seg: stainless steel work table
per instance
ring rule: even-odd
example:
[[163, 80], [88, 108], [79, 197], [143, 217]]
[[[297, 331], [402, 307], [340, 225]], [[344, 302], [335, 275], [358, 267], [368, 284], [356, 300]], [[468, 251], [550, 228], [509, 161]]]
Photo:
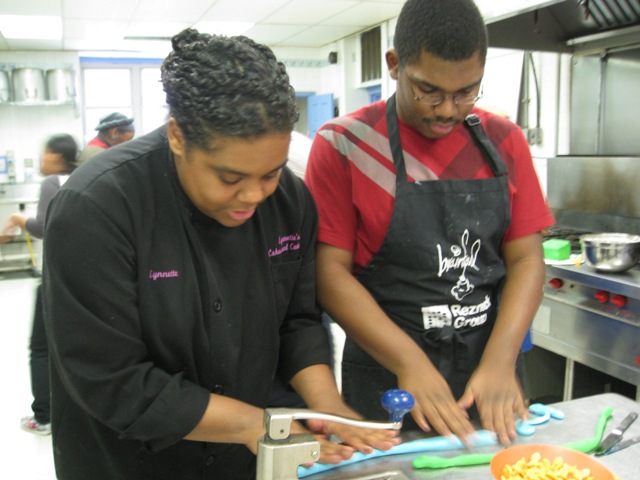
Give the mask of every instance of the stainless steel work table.
[[[425, 469], [415, 470], [412, 465], [412, 461], [423, 454], [436, 456], [451, 457], [466, 453], [491, 453], [500, 451], [501, 445], [474, 449], [473, 451], [453, 450], [442, 452], [429, 452], [414, 454], [392, 455], [368, 460], [310, 476], [304, 478], [311, 480], [366, 480], [439, 479], [472, 480], [489, 480], [493, 478], [488, 465], [429, 470]], [[535, 434], [527, 437], [518, 437], [513, 444], [550, 444], [555, 445], [593, 437], [598, 419], [603, 408], [612, 407], [614, 412], [605, 429], [605, 436], [621, 422], [627, 414], [633, 411], [640, 413], [640, 403], [618, 394], [607, 393], [554, 404], [565, 413], [565, 419], [560, 421], [552, 419], [545, 424], [537, 426]], [[640, 443], [610, 455], [597, 458], [622, 480], [631, 480], [639, 478], [640, 464]], [[640, 435], [640, 419], [625, 432], [624, 439]], [[409, 432], [406, 437], [411, 437], [413, 432]], [[398, 471], [402, 475], [393, 475]]]

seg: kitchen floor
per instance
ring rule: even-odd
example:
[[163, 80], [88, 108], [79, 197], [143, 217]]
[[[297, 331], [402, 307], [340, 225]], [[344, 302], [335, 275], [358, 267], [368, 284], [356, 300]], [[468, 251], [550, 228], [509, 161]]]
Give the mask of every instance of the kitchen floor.
[[28, 346], [31, 329], [35, 290], [40, 280], [28, 274], [0, 274], [0, 320], [5, 333], [0, 336], [0, 349], [3, 384], [3, 389], [0, 413], [0, 430], [3, 434], [4, 452], [0, 477], [24, 480], [55, 480], [55, 476], [53, 462], [51, 436], [41, 436], [22, 431], [20, 427], [20, 418], [31, 414], [30, 406], [32, 401], [30, 386], [29, 359], [29, 351]]
[[[53, 462], [51, 436], [41, 436], [22, 431], [20, 427], [20, 419], [24, 416], [32, 414], [30, 407], [32, 400], [30, 385], [29, 358], [29, 339], [31, 330], [35, 291], [40, 279], [26, 273], [0, 273], [0, 319], [5, 332], [0, 338], [0, 352], [3, 371], [3, 398], [0, 411], [0, 430], [4, 435], [4, 444], [12, 446], [3, 457], [2, 465], [0, 477], [24, 480], [56, 480]], [[340, 365], [344, 333], [336, 324], [331, 325], [337, 352], [335, 356], [336, 365]], [[340, 377], [338, 373], [337, 380], [340, 385]]]

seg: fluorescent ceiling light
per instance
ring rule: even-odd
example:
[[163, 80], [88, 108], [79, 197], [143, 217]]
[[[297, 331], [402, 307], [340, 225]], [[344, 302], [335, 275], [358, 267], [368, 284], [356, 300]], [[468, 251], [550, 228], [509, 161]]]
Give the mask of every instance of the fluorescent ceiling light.
[[256, 24], [249, 22], [227, 22], [203, 21], [194, 25], [194, 28], [203, 33], [229, 36], [240, 35], [246, 32]]
[[39, 16], [17, 15], [0, 15], [0, 31], [5, 38], [10, 39], [62, 39], [62, 19], [58, 16]]

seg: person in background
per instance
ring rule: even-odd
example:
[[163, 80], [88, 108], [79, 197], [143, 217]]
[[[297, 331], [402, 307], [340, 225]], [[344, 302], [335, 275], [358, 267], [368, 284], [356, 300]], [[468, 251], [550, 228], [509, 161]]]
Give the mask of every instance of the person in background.
[[[306, 136], [294, 130], [291, 133], [291, 138], [288, 151], [286, 167], [290, 169], [299, 178], [304, 179], [304, 174], [312, 141]], [[288, 385], [276, 377], [270, 396], [268, 403], [268, 407], [277, 408], [281, 407], [292, 408], [306, 408], [304, 402], [296, 392]], [[331, 354], [333, 359], [332, 337], [329, 336]], [[333, 371], [333, 361], [330, 364]]]
[[526, 418], [527, 411], [516, 369], [519, 350], [541, 300], [545, 272], [540, 231], [555, 222], [542, 195], [527, 142], [518, 126], [502, 117], [473, 106], [481, 95], [488, 40], [483, 18], [472, 0], [408, 0], [403, 6], [395, 29], [394, 48], [385, 53], [389, 72], [397, 91], [386, 101], [377, 102], [325, 124], [315, 136], [305, 178], [319, 210], [317, 261], [319, 302], [347, 334], [342, 366], [342, 389], [346, 401], [368, 418], [383, 418], [376, 397], [383, 391], [397, 386], [412, 393], [417, 401], [407, 428], [432, 429], [444, 435], [454, 434], [471, 444], [477, 414], [483, 428], [494, 431], [505, 446], [514, 438], [516, 418]]
[[[257, 442], [264, 432], [263, 417], [275, 375], [292, 386], [310, 408], [360, 419], [341, 399], [329, 366], [328, 342], [315, 298], [315, 245], [317, 218], [313, 201], [303, 182], [285, 167], [293, 127], [298, 117], [293, 90], [284, 66], [269, 48], [244, 37], [215, 36], [188, 29], [172, 37], [173, 50], [164, 61], [160, 73], [171, 115], [164, 127], [101, 154], [101, 161], [84, 164], [67, 182], [50, 205], [45, 246], [44, 306], [51, 351], [52, 421], [55, 468], [59, 480], [255, 479]], [[335, 464], [359, 451], [390, 448], [400, 442], [395, 431], [355, 428], [323, 421], [307, 421], [306, 428], [294, 421], [291, 432], [313, 431], [322, 444], [318, 461]], [[344, 443], [328, 441], [333, 433]]]
[[[21, 213], [12, 214], [5, 223], [4, 230], [9, 231], [16, 228], [24, 230], [30, 235], [36, 238], [43, 239], [45, 235], [45, 223], [48, 206], [54, 196], [77, 166], [78, 147], [73, 137], [67, 134], [58, 134], [50, 137], [46, 142], [41, 159], [41, 174], [45, 177], [41, 184], [36, 217], [28, 217]], [[30, 369], [31, 387], [34, 400], [31, 406], [33, 414], [21, 419], [21, 428], [26, 431], [41, 435], [51, 434], [50, 415], [49, 355], [47, 337], [44, 325], [42, 303], [42, 284], [36, 288], [36, 297], [32, 329], [29, 346], [30, 350]]]
[[98, 133], [84, 148], [81, 153], [79, 159], [79, 163], [83, 163], [90, 158], [98, 153], [111, 147], [131, 140], [135, 134], [134, 119], [126, 117], [123, 113], [115, 112], [101, 118], [99, 123], [95, 129]]
[[287, 167], [291, 169], [297, 176], [303, 179], [305, 172], [312, 143], [312, 140], [308, 137], [296, 131], [292, 131], [291, 138], [291, 142], [289, 148]]

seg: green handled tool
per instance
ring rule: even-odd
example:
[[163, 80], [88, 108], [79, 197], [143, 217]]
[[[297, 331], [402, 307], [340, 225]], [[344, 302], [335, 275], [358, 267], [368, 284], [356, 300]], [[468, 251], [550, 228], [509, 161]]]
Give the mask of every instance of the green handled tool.
[[490, 463], [495, 454], [491, 453], [483, 453], [481, 454], [465, 454], [449, 458], [434, 456], [423, 456], [419, 457], [413, 461], [414, 468], [419, 469], [429, 468], [434, 469], [447, 468], [461, 466], [481, 465]]
[[[437, 469], [464, 466], [489, 464], [495, 455], [495, 453], [483, 453], [481, 454], [465, 454], [449, 458], [434, 456], [421, 456], [413, 461], [413, 467], [417, 469]], [[613, 411], [612, 407], [605, 407], [601, 412], [596, 427], [596, 431], [594, 437], [567, 443], [560, 445], [563, 447], [582, 452], [587, 453], [593, 450], [598, 446], [602, 439], [607, 421], [611, 418]]]
[[584, 453], [588, 453], [596, 449], [602, 440], [607, 422], [611, 418], [613, 411], [612, 407], [605, 407], [601, 412], [596, 428], [595, 436], [591, 438], [576, 441], [563, 444], [560, 446]]

